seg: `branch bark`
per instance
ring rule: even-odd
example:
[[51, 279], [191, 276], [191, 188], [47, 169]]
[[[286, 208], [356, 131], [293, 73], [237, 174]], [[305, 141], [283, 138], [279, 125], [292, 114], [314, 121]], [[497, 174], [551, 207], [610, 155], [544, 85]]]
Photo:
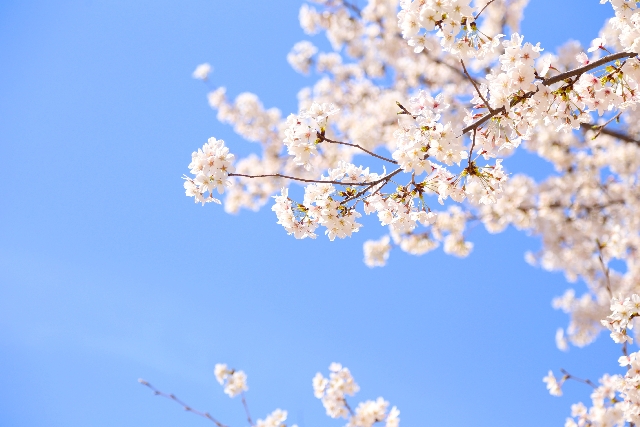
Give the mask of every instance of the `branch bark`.
[[359, 149], [375, 157], [388, 162], [395, 164], [397, 164], [397, 161], [376, 154], [372, 152], [357, 144], [350, 143], [339, 141], [332, 140], [326, 137], [320, 133], [317, 133], [317, 137], [322, 140], [330, 143], [344, 145], [354, 147]]
[[327, 181], [320, 180], [308, 179], [290, 176], [277, 173], [275, 174], [250, 175], [235, 173], [228, 174], [228, 176], [232, 176], [243, 177], [252, 179], [256, 178], [275, 177], [310, 183], [332, 184], [346, 186], [363, 186], [367, 187], [360, 193], [366, 192], [366, 190], [387, 180], [399, 173], [403, 169], [399, 168], [394, 171], [377, 180], [370, 182], [346, 182], [325, 180]]
[[195, 414], [199, 416], [207, 419], [214, 423], [219, 427], [228, 427], [223, 424], [210, 415], [208, 412], [204, 412], [193, 409], [191, 406], [178, 399], [175, 395], [165, 393], [157, 389], [149, 383], [143, 379], [139, 379], [138, 382], [143, 385], [149, 388], [153, 391], [154, 395], [162, 396], [175, 402], [182, 406], [184, 410]]
[[[627, 134], [611, 129], [603, 128], [599, 130], [600, 135], [601, 134], [607, 135], [626, 142], [629, 143], [635, 144], [640, 146], [640, 141], [634, 138]], [[593, 128], [597, 128], [600, 126], [594, 124], [582, 123], [580, 127], [584, 130], [596, 130]]]

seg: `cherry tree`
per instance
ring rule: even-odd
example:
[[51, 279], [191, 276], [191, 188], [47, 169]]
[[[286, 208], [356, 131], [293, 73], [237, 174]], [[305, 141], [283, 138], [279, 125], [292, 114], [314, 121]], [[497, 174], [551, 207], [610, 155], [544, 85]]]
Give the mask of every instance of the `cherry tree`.
[[[640, 316], [640, 193], [638, 185], [640, 166], [640, 59], [640, 11], [635, 0], [599, 0], [615, 12], [588, 47], [573, 41], [554, 49], [524, 38], [519, 27], [527, 0], [369, 0], [363, 8], [347, 0], [318, 0], [301, 6], [299, 20], [307, 34], [325, 33], [333, 49], [323, 53], [308, 40], [295, 44], [287, 58], [292, 68], [307, 75], [313, 69], [322, 77], [298, 94], [299, 110], [284, 117], [277, 108], [266, 109], [255, 94], [244, 93], [229, 101], [223, 86], [208, 92], [208, 101], [221, 122], [230, 124], [238, 135], [256, 144], [255, 153], [237, 160], [226, 143], [213, 137], [194, 153], [184, 183], [186, 194], [200, 204], [219, 203], [229, 214], [270, 204], [277, 223], [296, 239], [326, 237], [331, 240], [347, 238], [362, 228], [359, 217], [375, 214], [383, 228], [378, 239], [364, 242], [364, 262], [370, 267], [385, 266], [393, 248], [418, 256], [442, 246], [446, 253], [466, 258], [474, 247], [465, 232], [470, 223], [482, 223], [491, 234], [511, 226], [540, 237], [541, 250], [525, 255], [528, 262], [550, 271], [563, 271], [569, 282], [584, 281], [589, 291], [579, 296], [570, 288], [552, 304], [569, 315], [569, 323], [555, 334], [559, 349], [592, 343], [604, 328], [621, 347], [620, 365], [628, 368], [626, 375], [604, 375], [597, 383], [563, 372], [557, 379], [552, 370], [544, 380], [551, 394], [561, 395], [563, 382], [574, 379], [593, 387], [592, 403], [573, 405], [566, 426], [637, 424], [640, 420], [640, 354], [629, 350], [635, 318]], [[326, 379], [320, 372], [313, 380], [314, 395], [321, 400], [329, 417], [347, 419], [349, 427], [369, 427], [379, 422], [398, 427], [399, 411], [382, 398], [350, 406], [346, 398], [359, 390], [348, 369], [334, 362]], [[218, 364], [214, 374], [230, 397], [241, 395], [251, 426], [278, 427], [285, 424], [286, 411], [278, 410], [254, 423], [243, 398], [247, 385], [245, 373]], [[524, 148], [552, 164], [556, 172], [541, 182], [509, 168], [509, 156]], [[202, 63], [192, 76], [207, 82], [212, 67]], [[223, 427], [218, 419], [183, 406]], [[224, 193], [224, 203], [215, 197]]]

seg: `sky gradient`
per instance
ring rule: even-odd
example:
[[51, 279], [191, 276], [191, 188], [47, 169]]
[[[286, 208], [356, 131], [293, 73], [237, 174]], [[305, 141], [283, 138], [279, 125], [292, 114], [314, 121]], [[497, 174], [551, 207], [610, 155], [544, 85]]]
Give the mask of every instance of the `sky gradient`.
[[[289, 411], [289, 420], [301, 427], [342, 426], [343, 420], [330, 420], [312, 392], [311, 377], [335, 361], [348, 366], [362, 389], [353, 402], [382, 396], [401, 409], [401, 426], [430, 426], [563, 425], [571, 404], [588, 398], [589, 390], [578, 383], [567, 384], [564, 398], [549, 397], [541, 378], [551, 369], [565, 368], [576, 375], [596, 380], [603, 372], [615, 372], [618, 350], [605, 335], [588, 348], [562, 353], [555, 348], [554, 331], [568, 322], [564, 314], [552, 310], [549, 301], [569, 287], [563, 276], [532, 268], [524, 262], [523, 253], [538, 249], [538, 241], [512, 229], [496, 236], [476, 227], [470, 235], [476, 246], [470, 258], [459, 260], [437, 250], [420, 258], [393, 251], [387, 268], [371, 270], [362, 263], [362, 243], [385, 232], [371, 221], [350, 240], [297, 241], [284, 232], [269, 209], [230, 216], [217, 205], [200, 206], [185, 197], [180, 177], [187, 172], [191, 153], [212, 136], [224, 139], [234, 153], [247, 153], [252, 147], [216, 121], [205, 100], [206, 87], [190, 77], [197, 63], [210, 62], [214, 67], [212, 85], [226, 85], [230, 97], [246, 90], [258, 94], [266, 107], [277, 106], [285, 115], [297, 109], [296, 92], [315, 80], [297, 75], [284, 57], [295, 42], [307, 38], [296, 24], [300, 0], [256, 1], [188, 0], [2, 1], [0, 5], [0, 195], [0, 426], [205, 426], [207, 421], [183, 412], [176, 404], [154, 396], [136, 382], [141, 377], [234, 427], [246, 427], [240, 401], [228, 399], [213, 377], [213, 366], [220, 361], [247, 372], [250, 391], [247, 395], [253, 418], [262, 418], [278, 407]], [[612, 9], [596, 0], [530, 1], [523, 25], [525, 39], [551, 50], [571, 37], [588, 44]], [[528, 155], [506, 160], [505, 166], [543, 176], [551, 169]]]

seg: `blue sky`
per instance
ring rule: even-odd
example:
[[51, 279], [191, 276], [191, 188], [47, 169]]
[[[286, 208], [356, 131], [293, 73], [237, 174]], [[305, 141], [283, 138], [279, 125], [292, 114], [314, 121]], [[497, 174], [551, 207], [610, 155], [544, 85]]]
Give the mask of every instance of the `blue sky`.
[[[292, 45], [305, 37], [297, 24], [299, 0], [257, 1], [188, 0], [32, 1], [3, 0], [0, 9], [0, 195], [0, 426], [200, 426], [208, 423], [155, 396], [135, 382], [140, 376], [235, 427], [246, 426], [239, 401], [230, 401], [212, 377], [214, 363], [225, 362], [248, 373], [250, 391], [247, 396], [254, 418], [261, 418], [276, 408], [286, 409], [299, 427], [342, 426], [342, 421], [329, 420], [312, 393], [311, 378], [335, 360], [349, 367], [361, 387], [360, 400], [382, 396], [400, 408], [403, 426], [563, 425], [571, 403], [588, 398], [588, 390], [578, 383], [567, 385], [564, 398], [549, 397], [541, 380], [549, 369], [565, 368], [577, 375], [596, 379], [601, 373], [614, 371], [618, 350], [604, 335], [595, 345], [561, 354], [554, 346], [554, 329], [567, 323], [565, 316], [551, 309], [550, 300], [568, 287], [562, 275], [536, 270], [522, 261], [525, 250], [537, 250], [537, 240], [513, 230], [494, 236], [477, 227], [471, 234], [476, 250], [464, 261], [444, 255], [440, 250], [418, 259], [395, 251], [387, 268], [370, 270], [362, 262], [362, 241], [382, 234], [380, 227], [369, 227], [346, 241], [296, 241], [282, 230], [269, 210], [227, 216], [219, 206], [198, 207], [184, 196], [180, 176], [187, 171], [191, 152], [213, 135], [241, 153], [248, 145], [217, 121], [205, 101], [205, 86], [189, 77], [197, 64], [208, 61], [214, 66], [213, 85], [226, 85], [231, 96], [247, 90], [259, 94], [266, 107], [277, 106], [286, 114], [296, 109], [296, 91], [314, 80], [295, 74], [284, 58]], [[595, 0], [548, 1], [531, 0], [522, 29], [527, 39], [551, 49], [572, 36], [588, 44], [611, 9]], [[534, 163], [527, 155], [512, 160], [512, 170]]]

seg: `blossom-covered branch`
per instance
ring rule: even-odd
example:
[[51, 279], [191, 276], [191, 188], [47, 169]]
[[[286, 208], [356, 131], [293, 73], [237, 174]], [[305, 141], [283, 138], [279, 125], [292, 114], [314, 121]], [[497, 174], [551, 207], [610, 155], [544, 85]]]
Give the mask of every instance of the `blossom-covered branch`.
[[[338, 363], [332, 363], [329, 367], [329, 378], [325, 378], [319, 371], [312, 380], [313, 393], [322, 403], [328, 416], [332, 418], [343, 418], [348, 420], [347, 427], [372, 427], [374, 424], [384, 422], [386, 427], [399, 427], [400, 417], [400, 412], [394, 405], [389, 411], [389, 403], [381, 397], [375, 400], [369, 400], [362, 402], [354, 409], [348, 404], [346, 396], [354, 396], [360, 389], [349, 370]], [[215, 364], [214, 373], [217, 381], [224, 386], [224, 392], [232, 398], [239, 394], [250, 426], [261, 427], [286, 427], [285, 423], [288, 414], [286, 410], [277, 409], [263, 419], [259, 419], [254, 423], [249, 412], [244, 393], [248, 389], [246, 376], [243, 371], [228, 368], [226, 364]], [[226, 427], [207, 413], [194, 410], [171, 394], [161, 392], [144, 380], [139, 380], [140, 383], [152, 389], [155, 395], [166, 397], [182, 405], [185, 410], [213, 421], [219, 427]], [[298, 427], [294, 423], [291, 427]]]
[[[512, 226], [540, 238], [540, 250], [526, 254], [526, 260], [545, 269], [562, 271], [571, 283], [581, 279], [587, 290], [579, 296], [573, 288], [554, 300], [552, 305], [568, 314], [569, 323], [555, 334], [559, 349], [590, 344], [606, 326], [614, 328], [630, 367], [635, 361], [628, 352], [635, 315], [618, 331], [616, 321], [603, 325], [614, 296], [619, 302], [640, 292], [640, 142], [640, 59], [640, 10], [634, 0], [601, 0], [614, 8], [614, 19], [603, 18], [603, 27], [589, 47], [570, 41], [555, 51], [526, 40], [519, 28], [526, 0], [369, 0], [362, 7], [339, 0], [302, 5], [299, 21], [306, 34], [325, 33], [333, 50], [322, 52], [308, 40], [296, 43], [287, 58], [294, 70], [319, 77], [311, 86], [300, 91], [298, 110], [283, 116], [278, 109], [265, 109], [255, 95], [244, 93], [231, 102], [222, 86], [209, 93], [208, 100], [222, 122], [229, 123], [240, 136], [257, 143], [255, 153], [237, 161], [224, 143], [214, 138], [193, 154], [185, 184], [186, 193], [200, 203], [218, 202], [211, 190], [226, 194], [224, 208], [231, 213], [243, 208], [256, 210], [270, 201], [278, 224], [296, 238], [315, 238], [320, 228], [330, 240], [349, 237], [363, 228], [357, 218], [374, 213], [386, 231], [378, 238], [364, 242], [364, 262], [371, 267], [385, 266], [394, 247], [417, 256], [441, 246], [447, 254], [468, 256], [473, 247], [468, 230], [469, 221], [480, 222], [492, 234]], [[593, 388], [593, 412], [582, 405], [571, 410], [573, 426], [637, 423], [635, 380], [605, 375]], [[518, 172], [508, 158], [520, 149], [530, 151], [549, 163], [554, 172], [541, 178]], [[350, 409], [344, 394], [331, 394], [328, 400], [345, 418], [357, 416], [359, 407]], [[560, 382], [551, 374], [545, 378], [552, 393], [559, 394], [565, 379], [577, 379], [565, 372]], [[207, 81], [211, 67], [200, 67], [194, 75]], [[382, 162], [398, 165], [389, 173]]]
[[[620, 52], [618, 53], [609, 55], [594, 62], [546, 79], [542, 79], [541, 84], [545, 86], [549, 86], [583, 74], [604, 64], [609, 63], [622, 58], [632, 58], [637, 57], [638, 53]], [[478, 120], [462, 129], [462, 135], [470, 131], [478, 128], [497, 115], [506, 113], [506, 108], [502, 107], [498, 110], [491, 111], [483, 116]], [[538, 89], [517, 96], [510, 101], [510, 108], [525, 100], [530, 98], [538, 92]], [[570, 86], [576, 82], [570, 82]], [[491, 110], [490, 106], [487, 107]]]

